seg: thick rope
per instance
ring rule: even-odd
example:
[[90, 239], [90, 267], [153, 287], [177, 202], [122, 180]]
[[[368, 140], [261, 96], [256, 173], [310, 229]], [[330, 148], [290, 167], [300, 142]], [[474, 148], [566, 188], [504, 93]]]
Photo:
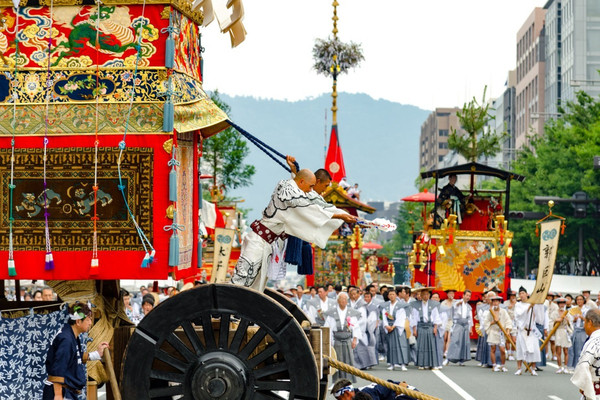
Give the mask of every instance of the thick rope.
[[[281, 161], [276, 158], [275, 159], [275, 155], [285, 160], [286, 156], [268, 145], [245, 130], [230, 120], [225, 121], [232, 127], [238, 131], [241, 135], [245, 137], [254, 144], [268, 156], [274, 161], [285, 169], [289, 172], [291, 172], [290, 168]], [[297, 170], [301, 169], [296, 161], [295, 165]]]
[[343, 371], [378, 384], [396, 392], [407, 395], [419, 400], [441, 400], [441, 399], [416, 391], [404, 387], [376, 377], [349, 365], [333, 359], [327, 356], [323, 355], [323, 358], [328, 361], [329, 364], [338, 370]]

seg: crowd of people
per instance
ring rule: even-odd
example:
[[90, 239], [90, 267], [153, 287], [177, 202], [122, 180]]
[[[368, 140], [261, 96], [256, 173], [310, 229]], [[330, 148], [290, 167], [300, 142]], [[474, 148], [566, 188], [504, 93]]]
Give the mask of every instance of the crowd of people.
[[[57, 300], [56, 294], [51, 287], [45, 286], [32, 286], [28, 288], [22, 286], [20, 287], [18, 296], [21, 301], [53, 301]], [[17, 294], [11, 289], [6, 287], [4, 295], [8, 301], [13, 301], [17, 300]]]
[[[493, 372], [508, 372], [505, 360], [517, 360], [515, 375], [529, 373], [535, 376], [546, 364], [546, 360], [554, 360], [558, 365], [557, 374], [573, 374], [587, 336], [584, 327], [585, 314], [590, 310], [598, 308], [600, 300], [593, 301], [588, 290], [574, 297], [568, 293], [564, 296], [549, 291], [546, 303], [533, 305], [527, 302], [529, 295], [522, 286], [518, 292], [510, 291], [503, 296], [493, 289], [484, 293], [473, 308], [469, 289], [462, 292], [459, 300], [456, 290], [434, 293], [431, 287], [390, 286], [373, 284], [363, 289], [355, 286], [346, 287], [329, 285], [305, 289], [300, 285], [282, 292], [298, 305], [313, 323], [330, 328], [332, 342], [339, 359], [360, 369], [369, 370], [383, 361], [389, 370], [406, 371], [411, 364], [420, 369], [438, 369], [450, 365], [464, 366], [471, 358], [471, 331], [474, 326], [478, 336], [475, 359], [479, 366], [491, 368]], [[557, 328], [542, 351], [540, 347], [556, 322]], [[338, 371], [333, 380], [342, 378], [354, 381], [353, 376]]]

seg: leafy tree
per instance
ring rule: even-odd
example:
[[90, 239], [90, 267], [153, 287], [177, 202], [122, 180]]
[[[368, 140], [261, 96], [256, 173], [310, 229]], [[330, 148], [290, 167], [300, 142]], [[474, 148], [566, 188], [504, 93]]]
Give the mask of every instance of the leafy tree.
[[[555, 196], [569, 199], [576, 191], [585, 191], [591, 199], [600, 199], [600, 171], [593, 169], [593, 157], [600, 154], [600, 102], [583, 92], [578, 92], [576, 102], [569, 102], [561, 111], [563, 117], [548, 122], [545, 127], [545, 136], [532, 138], [532, 147], [524, 150], [520, 153], [514, 165], [515, 172], [526, 176], [525, 182], [511, 186], [511, 209], [523, 211], [547, 211], [547, 207], [535, 205], [533, 200], [535, 196]], [[564, 236], [560, 238], [557, 263], [578, 258], [579, 242], [579, 228], [583, 228], [584, 238], [584, 258], [591, 263], [591, 268], [600, 273], [600, 233], [597, 228], [597, 211], [592, 204], [587, 207], [587, 218], [573, 218], [573, 208], [570, 203], [557, 203], [552, 212], [567, 218], [567, 228]], [[523, 271], [524, 250], [529, 249], [532, 262], [531, 268], [537, 268], [539, 240], [535, 235], [535, 221], [522, 221], [516, 220], [510, 222], [510, 229], [515, 232], [513, 261], [519, 272]]]
[[[203, 144], [203, 172], [211, 175], [215, 177], [213, 182], [214, 186], [220, 185], [225, 190], [231, 188], [245, 187], [250, 185], [252, 176], [256, 173], [253, 165], [244, 164], [244, 159], [249, 155], [249, 149], [247, 144], [236, 130], [230, 127], [219, 133], [205, 140]], [[211, 98], [214, 103], [227, 114], [231, 115], [231, 108], [220, 98], [218, 90], [211, 94]]]
[[466, 134], [462, 134], [458, 132], [453, 127], [451, 133], [448, 138], [448, 148], [457, 152], [471, 162], [475, 162], [482, 157], [492, 157], [501, 150], [501, 146], [507, 135], [506, 132], [498, 133], [486, 127], [493, 117], [489, 115], [490, 104], [485, 102], [486, 87], [483, 94], [481, 104], [474, 98], [469, 102], [464, 104], [462, 110], [457, 112], [457, 116]]

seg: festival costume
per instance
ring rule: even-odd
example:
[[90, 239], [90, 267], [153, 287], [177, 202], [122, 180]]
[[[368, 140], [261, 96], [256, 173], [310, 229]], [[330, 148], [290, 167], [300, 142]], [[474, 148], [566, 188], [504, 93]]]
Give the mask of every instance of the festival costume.
[[478, 338], [477, 345], [476, 355], [475, 359], [485, 366], [492, 366], [491, 356], [491, 352], [490, 347], [487, 342], [487, 337], [483, 324], [487, 312], [489, 312], [490, 305], [485, 303], [479, 303], [476, 307], [477, 318], [479, 322], [480, 330], [480, 334]]
[[[568, 367], [575, 368], [575, 367], [580, 356], [582, 350], [587, 339], [587, 335], [583, 327], [583, 319], [579, 319], [573, 322], [573, 332], [571, 340], [573, 345], [569, 349], [569, 354]], [[580, 310], [583, 317], [590, 310], [585, 304]], [[580, 307], [572, 307], [572, 310], [576, 311]]]
[[[496, 345], [505, 346], [506, 340], [503, 333], [498, 324], [494, 323], [494, 318], [492, 315], [491, 311], [488, 311], [485, 316], [484, 320], [483, 327], [486, 333], [487, 343], [490, 345]], [[501, 308], [497, 308], [499, 309], [494, 311], [500, 323], [505, 329], [508, 333], [512, 328], [512, 322], [508, 313], [505, 309]]]
[[[325, 313], [326, 319], [325, 326], [330, 328], [333, 345], [339, 361], [350, 365], [354, 366], [353, 350], [351, 345], [353, 338], [362, 339], [359, 322], [361, 315], [358, 311], [347, 306], [343, 311], [338, 307], [329, 310]], [[344, 378], [356, 383], [356, 378], [354, 375], [337, 370], [333, 377], [333, 381]]]
[[368, 304], [363, 301], [363, 306], [357, 310], [361, 312], [362, 316], [359, 322], [362, 334], [360, 340], [358, 340], [357, 345], [354, 350], [354, 355], [355, 367], [360, 369], [369, 368], [378, 364], [376, 348], [376, 337], [375, 332], [377, 327], [378, 313], [378, 309], [372, 302]]
[[435, 218], [436, 226], [440, 225], [443, 220], [446, 216], [445, 202], [450, 201], [450, 213], [457, 215], [459, 225], [462, 221], [461, 211], [463, 211], [465, 206], [465, 200], [466, 196], [462, 193], [462, 191], [455, 186], [448, 183], [441, 190], [439, 195], [436, 200], [436, 209]]
[[441, 319], [438, 310], [439, 302], [429, 300], [428, 302], [416, 301], [411, 303], [412, 310], [411, 317], [411, 326], [417, 326], [417, 332], [416, 363], [417, 367], [430, 368], [442, 366], [439, 361], [436, 338], [433, 331], [434, 325], [441, 325]]
[[515, 306], [515, 318], [517, 325], [516, 359], [524, 361], [528, 363], [537, 363], [541, 360], [541, 356], [538, 337], [541, 337], [541, 334], [535, 325], [535, 313], [546, 313], [543, 304], [537, 304], [530, 308], [530, 304], [521, 302]]
[[[535, 325], [540, 334], [538, 348], [542, 344], [545, 338], [545, 331], [548, 332], [549, 330], [549, 324], [548, 309], [542, 304], [535, 304], [538, 310], [535, 314]], [[546, 367], [546, 353], [545, 348], [541, 352], [541, 360], [538, 364], [538, 367]]]
[[100, 356], [96, 351], [90, 354], [82, 352], [82, 346], [79, 338], [75, 336], [72, 327], [66, 323], [62, 330], [54, 339], [48, 351], [45, 365], [48, 376], [43, 391], [43, 400], [53, 400], [55, 396], [53, 383], [59, 383], [63, 388], [63, 398], [66, 400], [76, 400], [79, 393], [83, 390], [87, 383], [87, 373], [85, 363], [90, 359], [99, 360]]
[[[378, 384], [373, 383], [369, 385], [358, 389], [354, 389], [354, 393], [365, 393], [371, 396], [372, 400], [414, 400], [414, 398], [410, 396], [402, 394], [399, 395], [394, 391], [383, 386]], [[407, 389], [417, 390], [416, 388], [409, 385]], [[388, 381], [395, 384], [400, 384], [400, 382], [389, 380]]]
[[264, 291], [267, 278], [269, 259], [272, 252], [272, 243], [277, 240], [282, 241], [285, 233], [324, 248], [330, 235], [344, 222], [338, 219], [332, 219], [333, 215], [341, 211], [327, 203], [319, 195], [308, 195], [301, 190], [293, 179], [280, 181], [272, 194], [271, 199], [260, 220], [251, 224], [252, 231], [244, 238], [239, 259], [236, 265], [232, 279], [232, 283], [250, 287], [259, 291]]
[[307, 305], [308, 311], [308, 316], [312, 323], [315, 323], [321, 326], [325, 326], [325, 313], [337, 307], [337, 301], [328, 297], [324, 303], [319, 296], [317, 296], [309, 301]]
[[401, 366], [406, 365], [411, 361], [409, 344], [405, 330], [408, 319], [406, 313], [408, 307], [407, 303], [401, 304], [398, 299], [393, 305], [390, 301], [382, 311], [382, 316], [383, 326], [396, 326], [390, 333], [385, 328], [387, 348], [386, 358], [389, 365], [392, 366], [400, 365]]
[[470, 331], [473, 325], [472, 310], [471, 306], [467, 303], [460, 301], [454, 306], [454, 322], [447, 354], [447, 360], [454, 363], [459, 362], [463, 363], [471, 359], [470, 350]]
[[[555, 345], [564, 348], [569, 348], [572, 346], [571, 337], [573, 330], [573, 317], [568, 312], [558, 327], [554, 335], [555, 341]], [[554, 320], [558, 320], [565, 310], [558, 309], [558, 317]], [[553, 321], [553, 326], [555, 321]]]
[[585, 394], [580, 398], [583, 400], [600, 400], [600, 330], [595, 330], [591, 335], [583, 347], [581, 354], [577, 362], [574, 374], [571, 378], [571, 382]]

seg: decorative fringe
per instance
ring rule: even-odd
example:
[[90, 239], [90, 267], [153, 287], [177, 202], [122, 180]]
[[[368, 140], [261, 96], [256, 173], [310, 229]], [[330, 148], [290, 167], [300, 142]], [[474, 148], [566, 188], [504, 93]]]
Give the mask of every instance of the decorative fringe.
[[99, 269], [99, 260], [96, 258], [92, 258], [91, 260], [90, 275], [94, 275], [98, 273]]
[[313, 260], [312, 247], [310, 243], [303, 241], [302, 244], [302, 263], [298, 267], [298, 274], [303, 275], [313, 275]]
[[172, 132], [174, 127], [174, 106], [173, 102], [170, 97], [164, 102], [163, 121], [163, 132]]
[[165, 43], [165, 67], [168, 69], [172, 69], [174, 66], [174, 58], [175, 48], [174, 39], [173, 39], [171, 34], [169, 32], [169, 35]]
[[295, 236], [288, 236], [286, 249], [284, 261], [289, 264], [300, 266], [302, 263], [302, 255], [303, 257], [302, 249], [302, 245], [303, 241]]
[[45, 270], [48, 271], [53, 270], [55, 266], [54, 265], [53, 256], [51, 252], [47, 252], [45, 258]]
[[170, 267], [174, 267], [178, 266], [179, 262], [179, 236], [175, 228], [170, 238], [169, 249], [169, 265]]
[[169, 201], [174, 202], [178, 201], [177, 200], [177, 172], [173, 166], [169, 174]]
[[16, 276], [16, 272], [15, 263], [13, 259], [9, 259], [8, 262], [8, 275], [11, 276]]
[[150, 263], [150, 255], [147, 251], [142, 262], [141, 267], [144, 268], [148, 268]]

